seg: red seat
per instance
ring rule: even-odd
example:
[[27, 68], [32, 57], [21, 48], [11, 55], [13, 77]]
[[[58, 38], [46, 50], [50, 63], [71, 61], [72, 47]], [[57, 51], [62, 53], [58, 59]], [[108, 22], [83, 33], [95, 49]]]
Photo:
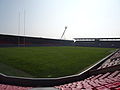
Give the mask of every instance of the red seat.
[[61, 88], [61, 90], [73, 90], [70, 88]]
[[30, 87], [24, 87], [16, 86], [8, 85], [0, 84], [0, 90], [28, 90], [32, 88]]
[[[110, 89], [115, 90], [120, 90], [120, 70], [117, 71], [116, 69], [116, 71], [112, 73], [110, 72], [108, 72], [104, 74], [100, 74], [91, 76], [82, 81], [79, 81], [68, 84], [62, 85], [62, 88], [61, 85], [56, 88], [62, 89], [61, 88], [63, 89], [61, 90], [72, 90], [70, 89], [75, 90], [83, 90], [81, 89], [85, 90], [83, 89], [88, 90], [93, 90], [91, 89], [96, 90], [112, 90]], [[102, 65], [98, 67], [96, 71], [99, 69], [103, 69], [107, 67], [109, 67], [120, 64], [120, 49], [118, 52], [113, 55], [111, 56], [113, 57], [108, 58]]]

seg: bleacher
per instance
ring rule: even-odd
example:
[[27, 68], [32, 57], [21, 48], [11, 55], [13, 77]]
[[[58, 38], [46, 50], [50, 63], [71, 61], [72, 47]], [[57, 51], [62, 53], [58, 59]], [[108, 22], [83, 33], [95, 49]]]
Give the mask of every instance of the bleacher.
[[23, 36], [12, 35], [8, 35], [0, 34], [0, 47], [15, 47], [20, 46], [18, 47], [27, 46], [27, 47], [34, 46], [73, 46], [74, 44], [73, 40], [67, 40], [55, 39], [45, 38], [37, 37]]
[[79, 46], [88, 47], [98, 47], [111, 48], [120, 48], [120, 38], [75, 38], [73, 39], [77, 42], [75, 42], [75, 46]]
[[120, 51], [119, 51], [116, 53], [102, 64], [98, 69], [109, 67], [113, 66], [118, 65], [120, 64]]
[[23, 87], [10, 85], [0, 84], [0, 90], [29, 90], [33, 87]]
[[58, 86], [55, 86], [55, 88], [57, 88], [61, 90], [120, 90], [120, 70], [118, 71], [116, 71], [112, 73], [108, 72], [104, 74], [99, 74], [95, 76], [94, 75], [90, 77], [85, 79], [86, 80], [80, 81], [79, 81], [71, 83]]

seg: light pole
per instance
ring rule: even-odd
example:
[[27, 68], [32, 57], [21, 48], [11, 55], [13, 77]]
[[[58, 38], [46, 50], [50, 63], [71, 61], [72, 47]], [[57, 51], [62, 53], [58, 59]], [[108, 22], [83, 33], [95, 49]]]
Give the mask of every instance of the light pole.
[[61, 40], [64, 35], [66, 31], [67, 27], [66, 25], [65, 28], [65, 29], [61, 37]]

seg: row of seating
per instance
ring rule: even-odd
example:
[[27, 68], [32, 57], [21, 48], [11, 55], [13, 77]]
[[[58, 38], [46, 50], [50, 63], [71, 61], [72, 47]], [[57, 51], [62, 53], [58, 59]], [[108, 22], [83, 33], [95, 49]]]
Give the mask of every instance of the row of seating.
[[[83, 80], [75, 82], [62, 85], [58, 86], [56, 86], [54, 87], [60, 90], [120, 90], [120, 69], [119, 69], [117, 70], [116, 70], [112, 72], [112, 71], [110, 72], [100, 73], [92, 75], [89, 77]], [[116, 53], [102, 64], [99, 68], [97, 68], [95, 72], [97, 73], [98, 69], [105, 69], [105, 68], [120, 64], [120, 57], [119, 59], [120, 55], [120, 51], [119, 51]]]
[[99, 74], [95, 76], [94, 75], [82, 81], [79, 81], [63, 85], [57, 86], [54, 87], [57, 88], [61, 90], [112, 90], [110, 89], [116, 90], [120, 90], [120, 71], [116, 71], [112, 73], [108, 72], [104, 74]]
[[100, 69], [113, 66], [118, 65], [120, 64], [120, 51], [119, 51], [116, 53], [102, 64], [98, 69]]
[[119, 58], [120, 56], [120, 51], [119, 51], [116, 53], [111, 57], [109, 58], [112, 59]]
[[10, 85], [0, 84], [0, 90], [28, 90], [32, 88], [33, 87], [26, 87], [14, 86]]

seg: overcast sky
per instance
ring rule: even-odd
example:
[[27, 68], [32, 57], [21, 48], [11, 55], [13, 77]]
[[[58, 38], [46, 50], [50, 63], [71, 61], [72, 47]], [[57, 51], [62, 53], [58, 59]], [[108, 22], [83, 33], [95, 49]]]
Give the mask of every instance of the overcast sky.
[[55, 38], [59, 39], [64, 31], [64, 26], [68, 26], [67, 30], [64, 37], [66, 39], [78, 38], [101, 37], [120, 37], [120, 0], [0, 0], [0, 33], [9, 34], [13, 34], [18, 35], [18, 30], [19, 14], [20, 12], [20, 35], [24, 35], [24, 9], [26, 13], [26, 17], [25, 22], [26, 20], [25, 29], [25, 34], [28, 36], [35, 36], [49, 38]]

